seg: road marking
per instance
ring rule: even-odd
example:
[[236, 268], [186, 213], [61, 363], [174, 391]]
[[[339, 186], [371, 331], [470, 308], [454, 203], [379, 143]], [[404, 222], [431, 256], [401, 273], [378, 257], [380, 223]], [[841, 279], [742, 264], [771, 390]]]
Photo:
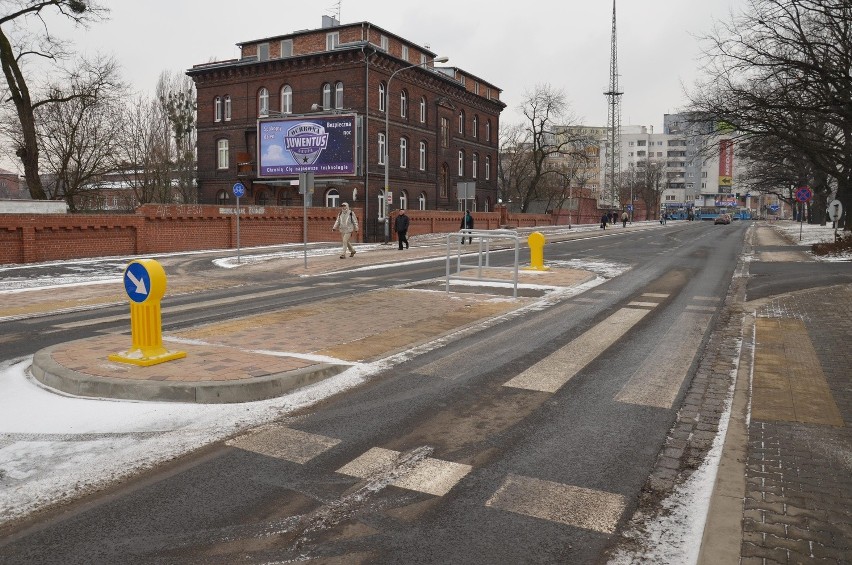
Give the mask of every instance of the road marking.
[[[191, 304], [162, 308], [162, 315], [174, 314], [185, 311], [203, 308], [208, 308], [232, 303], [247, 299], [247, 297], [258, 298], [286, 294], [306, 289], [310, 287], [295, 286], [287, 288], [237, 296], [207, 301], [203, 303]], [[123, 314], [121, 315], [111, 316], [88, 320], [53, 325], [53, 327], [63, 329], [70, 329], [105, 323], [125, 320], [129, 321], [129, 314]]]
[[643, 302], [636, 301], [628, 303], [628, 306], [645, 307], [651, 307], [651, 308], [655, 307], [659, 305], [659, 303], [655, 302]]
[[324, 436], [313, 434], [290, 428], [276, 426], [267, 428], [254, 433], [227, 441], [226, 445], [259, 454], [301, 464], [305, 463], [340, 443], [341, 440]]
[[625, 500], [623, 496], [603, 491], [584, 488], [517, 475], [510, 474], [496, 492], [485, 504], [489, 507], [585, 529], [609, 534], [614, 532], [618, 522], [625, 509]]
[[615, 397], [616, 402], [664, 408], [671, 408], [698, 350], [711, 317], [707, 315], [682, 313], [653, 350]]
[[755, 325], [755, 356], [752, 386], [753, 391], [751, 416], [757, 420], [777, 420], [844, 427], [844, 422], [835, 402], [804, 322], [798, 319], [766, 318], [757, 318]]
[[340, 468], [337, 472], [347, 475], [365, 479], [388, 473], [390, 478], [389, 484], [406, 489], [438, 496], [443, 496], [448, 492], [465, 476], [472, 470], [472, 466], [427, 457], [417, 461], [404, 472], [398, 476], [393, 475], [402, 452], [377, 447], [371, 449], [349, 463]]
[[670, 294], [666, 293], [643, 293], [642, 295], [643, 297], [656, 298], [666, 298], [670, 296]]
[[716, 306], [711, 306], [691, 305], [687, 305], [685, 309], [686, 311], [701, 312], [715, 312], [717, 308]]
[[568, 344], [507, 382], [503, 386], [554, 393], [575, 375], [627, 332], [651, 310], [628, 308], [622, 308]]
[[697, 296], [693, 296], [692, 300], [698, 301], [720, 302], [720, 297]]

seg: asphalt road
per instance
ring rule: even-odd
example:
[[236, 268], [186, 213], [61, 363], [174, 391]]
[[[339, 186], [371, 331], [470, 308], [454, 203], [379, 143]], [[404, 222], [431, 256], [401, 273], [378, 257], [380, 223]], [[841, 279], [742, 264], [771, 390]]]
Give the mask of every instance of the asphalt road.
[[[7, 535], [0, 543], [0, 560], [12, 563], [263, 563], [311, 560], [328, 563], [597, 563], [631, 513], [676, 414], [733, 275], [746, 227], [741, 221], [728, 226], [684, 222], [667, 228], [626, 235], [610, 234], [546, 245], [548, 262], [595, 259], [631, 265], [627, 272], [584, 294], [460, 336], [457, 340], [393, 367], [358, 388], [286, 418], [258, 432], [212, 446], [112, 491], [88, 498]], [[252, 298], [253, 294], [293, 283], [286, 278], [244, 282], [239, 301], [210, 313], [191, 294], [175, 301], [188, 307], [173, 324], [183, 326], [345, 293], [442, 275], [443, 261], [366, 273], [355, 282], [343, 275], [330, 276], [328, 285], [281, 297]], [[82, 324], [70, 334], [49, 333], [56, 323], [110, 317], [112, 308], [10, 323], [18, 338], [0, 345], [0, 356], [43, 348], [52, 342], [116, 329], [127, 321]]]

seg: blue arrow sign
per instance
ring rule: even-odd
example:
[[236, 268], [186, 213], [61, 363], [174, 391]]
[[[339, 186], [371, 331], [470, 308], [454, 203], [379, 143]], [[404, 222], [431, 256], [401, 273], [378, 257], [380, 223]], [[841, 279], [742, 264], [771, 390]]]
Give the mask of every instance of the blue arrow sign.
[[134, 262], [129, 265], [125, 272], [124, 281], [125, 288], [129, 298], [135, 302], [144, 302], [149, 296], [151, 285], [150, 275], [145, 267], [141, 263]]
[[244, 196], [246, 191], [246, 187], [240, 182], [236, 182], [233, 186], [233, 193], [235, 197], [240, 198]]

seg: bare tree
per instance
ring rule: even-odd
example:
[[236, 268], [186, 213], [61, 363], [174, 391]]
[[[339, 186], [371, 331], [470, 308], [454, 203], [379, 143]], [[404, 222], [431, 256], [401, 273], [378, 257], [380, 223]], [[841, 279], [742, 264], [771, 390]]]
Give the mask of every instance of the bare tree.
[[121, 139], [116, 155], [118, 163], [117, 170], [126, 185], [130, 187], [135, 198], [136, 204], [172, 202], [171, 175], [171, 167], [169, 161], [169, 132], [162, 114], [162, 107], [159, 101], [139, 95], [125, 106], [121, 124]]
[[[690, 99], [693, 109], [716, 121], [729, 123], [737, 132], [738, 142], [747, 144], [761, 139], [765, 140], [764, 149], [772, 142], [807, 160], [814, 179], [831, 179], [826, 182], [819, 182], [812, 188], [825, 192], [836, 186], [837, 196], [848, 210], [852, 203], [852, 43], [852, 4], [847, 0], [752, 0], [747, 11], [726, 24], [721, 24], [708, 38], [706, 78], [698, 84]], [[793, 170], [781, 187], [801, 181], [801, 170]], [[850, 229], [852, 222], [846, 221], [845, 228]]]
[[114, 163], [113, 157], [118, 139], [119, 118], [124, 89], [118, 78], [117, 64], [112, 59], [102, 59], [90, 65], [84, 62], [76, 73], [55, 87], [53, 92], [61, 92], [69, 99], [63, 104], [49, 104], [38, 107], [35, 112], [37, 137], [45, 162], [42, 169], [52, 180], [52, 186], [56, 191], [51, 197], [64, 197], [71, 211], [76, 211], [78, 197], [81, 191], [112, 170]]
[[157, 96], [161, 109], [162, 116], [166, 121], [163, 133], [172, 137], [163, 141], [170, 147], [168, 160], [171, 162], [173, 171], [173, 182], [178, 195], [183, 203], [197, 203], [197, 192], [195, 178], [196, 169], [195, 156], [196, 135], [195, 120], [197, 106], [193, 79], [182, 73], [175, 75], [163, 72], [157, 86]]
[[[48, 104], [60, 104], [85, 94], [64, 94], [51, 89], [39, 94], [37, 80], [34, 91], [29, 82], [31, 77], [26, 72], [26, 60], [36, 58], [41, 63], [52, 63], [57, 66], [68, 54], [64, 44], [50, 34], [42, 12], [55, 11], [76, 24], [84, 26], [104, 15], [107, 11], [94, 2], [81, 0], [7, 0], [0, 3], [0, 60], [8, 88], [8, 99], [14, 106], [20, 126], [20, 137], [15, 140], [16, 154], [22, 161], [25, 176], [32, 198], [42, 199], [46, 197], [39, 175], [39, 150], [35, 112], [41, 106]], [[48, 74], [39, 69], [34, 76], [44, 76]], [[40, 32], [32, 31], [40, 26]]]

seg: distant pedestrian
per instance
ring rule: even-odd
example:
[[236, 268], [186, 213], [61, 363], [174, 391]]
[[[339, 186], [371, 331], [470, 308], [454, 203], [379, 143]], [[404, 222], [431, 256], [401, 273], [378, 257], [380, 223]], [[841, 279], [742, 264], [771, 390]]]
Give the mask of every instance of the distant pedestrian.
[[602, 214], [600, 227], [605, 230], [610, 217], [608, 213]]
[[342, 242], [342, 250], [341, 259], [345, 259], [347, 250], [350, 252], [350, 257], [354, 256], [356, 252], [350, 242], [350, 237], [353, 232], [357, 232], [359, 228], [357, 218], [349, 207], [348, 203], [345, 202], [341, 204], [341, 209], [333, 226], [331, 231], [339, 230]]
[[394, 226], [398, 236], [399, 250], [403, 250], [403, 244], [406, 250], [409, 248], [409, 243], [407, 237], [407, 233], [409, 226], [409, 219], [404, 210], [399, 210], [399, 213], [396, 218]]
[[618, 219], [618, 214], [616, 211], [612, 211], [611, 214], [611, 218], [610, 222], [613, 226], [617, 223]]
[[[460, 230], [472, 230], [474, 226], [474, 221], [471, 215], [470, 211], [466, 211], [465, 216], [462, 218]], [[468, 243], [472, 245], [472, 236], [468, 236]], [[461, 240], [461, 244], [464, 244], [464, 235]]]
[[623, 211], [621, 217], [623, 227], [626, 227], [629, 217], [626, 211]]

